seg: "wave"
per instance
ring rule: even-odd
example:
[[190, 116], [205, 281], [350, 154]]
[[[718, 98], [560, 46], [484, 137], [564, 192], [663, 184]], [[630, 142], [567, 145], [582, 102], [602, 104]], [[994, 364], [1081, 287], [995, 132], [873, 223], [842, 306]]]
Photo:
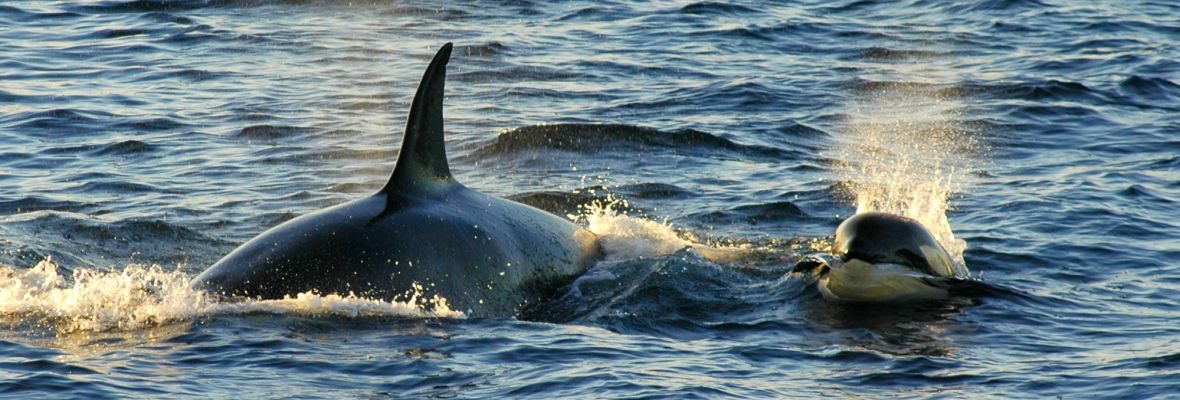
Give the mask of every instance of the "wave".
[[696, 154], [714, 154], [719, 151], [736, 153], [749, 156], [773, 158], [793, 157], [797, 155], [787, 150], [767, 146], [740, 144], [729, 139], [693, 129], [666, 131], [639, 126], [616, 124], [555, 124], [522, 127], [501, 133], [494, 141], [475, 150], [471, 155], [478, 157], [509, 155], [541, 150], [553, 150], [586, 154], [605, 152], [647, 151], [651, 148], [669, 149], [677, 153]]
[[951, 13], [976, 12], [984, 12], [993, 13], [999, 11], [1014, 11], [1043, 10], [1055, 8], [1051, 5], [1039, 0], [973, 0], [975, 1], [959, 2], [950, 4], [945, 11]]
[[1180, 99], [1180, 85], [1170, 80], [1160, 77], [1147, 77], [1136, 75], [1132, 75], [1119, 82], [1118, 86], [1122, 92], [1133, 96], [1161, 102], [1174, 102]]
[[[700, 317], [728, 307], [739, 307], [743, 304], [730, 301], [728, 296], [743, 280], [735, 279], [741, 275], [735, 270], [721, 267], [687, 251], [648, 259], [634, 259], [598, 265], [574, 281], [560, 298], [542, 308], [531, 310], [529, 318], [559, 322], [583, 320], [612, 328], [634, 331], [658, 325], [682, 334], [683, 324], [665, 324], [670, 319], [690, 324], [709, 319]], [[611, 324], [612, 316], [623, 316], [627, 323]]]
[[27, 112], [8, 116], [1, 119], [8, 127], [16, 129], [71, 129], [84, 128], [94, 125], [101, 119], [113, 117], [113, 115], [105, 112], [86, 111], [71, 109], [51, 109], [51, 110]]
[[135, 132], [150, 132], [174, 130], [191, 126], [176, 118], [168, 117], [124, 117], [112, 123], [111, 128], [117, 130], [123, 130]]
[[589, 72], [576, 72], [568, 69], [533, 65], [526, 66], [516, 65], [509, 65], [466, 72], [456, 72], [448, 75], [448, 81], [481, 83], [498, 82], [543, 81], [580, 81], [593, 79]]
[[1106, 100], [1104, 94], [1087, 86], [1083, 83], [1071, 81], [1048, 80], [1040, 82], [1031, 82], [1008, 85], [998, 85], [986, 91], [1004, 98], [1034, 101], [1077, 101], [1081, 100], [1100, 101]]
[[[942, 99], [958, 101], [967, 98], [982, 100], [1017, 100], [1026, 101], [1037, 107], [1057, 107], [1059, 103], [1078, 103], [1094, 105], [1127, 104], [1126, 99], [1114, 92], [1088, 86], [1082, 82], [1051, 79], [1046, 80], [1011, 83], [992, 83], [966, 82], [950, 84], [939, 84], [910, 81], [888, 81], [856, 79], [845, 85], [856, 94], [861, 97], [898, 95], [905, 97], [920, 96], [931, 99]], [[1059, 105], [1067, 107], [1079, 105]]]
[[38, 21], [47, 19], [68, 18], [75, 18], [82, 17], [82, 14], [71, 12], [39, 12], [31, 11], [14, 6], [4, 5], [0, 5], [0, 20], [12, 20], [20, 22], [27, 22]]
[[69, 154], [82, 153], [96, 156], [129, 155], [149, 153], [156, 149], [155, 147], [148, 143], [138, 140], [130, 139], [104, 144], [93, 144], [76, 146], [56, 147], [47, 148], [39, 152], [42, 154]]
[[507, 199], [525, 204], [558, 215], [575, 215], [580, 212], [584, 205], [597, 201], [602, 201], [606, 199], [605, 192], [601, 197], [592, 189], [571, 192], [551, 191], [530, 192], [508, 196]]
[[0, 268], [0, 318], [51, 329], [60, 333], [138, 330], [167, 324], [225, 315], [260, 314], [329, 315], [356, 318], [379, 317], [432, 318], [462, 318], [464, 314], [449, 309], [445, 300], [439, 297], [423, 298], [417, 292], [403, 302], [389, 302], [347, 295], [304, 293], [278, 300], [253, 300], [225, 301], [190, 286], [192, 276], [179, 271], [167, 271], [157, 265], [130, 264], [119, 271], [101, 271], [82, 268], [74, 270], [71, 276], [63, 276], [58, 265], [49, 257], [30, 269]]
[[0, 215], [5, 215], [25, 213], [47, 210], [56, 211], [77, 212], [95, 205], [91, 203], [85, 203], [73, 201], [34, 196], [11, 200], [4, 200], [0, 199]]
[[220, 6], [230, 2], [223, 0], [135, 0], [131, 1], [119, 0], [111, 0], [87, 4], [76, 5], [71, 8], [79, 12], [96, 13], [135, 12], [160, 11], [182, 11]]
[[688, 4], [680, 8], [679, 12], [686, 14], [713, 15], [739, 15], [744, 14], [759, 13], [760, 11], [753, 8], [735, 4], [718, 2], [710, 2], [706, 1]]
[[[768, 25], [751, 25], [739, 27], [712, 28], [687, 32], [688, 35], [703, 37], [722, 37], [739, 40], [752, 39], [762, 42], [768, 42], [772, 43], [784, 41], [795, 41], [802, 37], [826, 33], [831, 27], [824, 23], [812, 22], [792, 21], [788, 22]], [[849, 37], [856, 36], [871, 37], [877, 35], [872, 32], [862, 31], [847, 31], [843, 33]], [[803, 43], [799, 45], [807, 48], [808, 44]]]
[[109, 28], [105, 29], [102, 29], [86, 34], [71, 38], [72, 40], [95, 39], [112, 39], [145, 35], [149, 35], [158, 31], [154, 30], [133, 28]]
[[307, 127], [275, 125], [251, 125], [241, 129], [234, 135], [237, 137], [250, 140], [269, 142], [296, 137], [309, 133], [311, 129]]
[[943, 57], [950, 57], [958, 55], [958, 52], [948, 51], [922, 50], [916, 49], [894, 49], [882, 47], [869, 47], [860, 51], [858, 58], [870, 61], [885, 61], [889, 62], [900, 61], [914, 61], [920, 59], [927, 59]]
[[626, 185], [620, 185], [612, 189], [614, 193], [619, 193], [631, 199], [681, 199], [698, 195], [697, 193], [671, 184], [651, 182]]
[[733, 223], [738, 222], [753, 225], [780, 222], [790, 222], [810, 217], [804, 210], [794, 203], [787, 201], [777, 201], [763, 204], [742, 205], [723, 211], [713, 211], [697, 215], [696, 219], [709, 223]]
[[[264, 6], [283, 5], [299, 5], [332, 4], [332, 1], [324, 0], [130, 0], [109, 0], [70, 6], [68, 9], [78, 12], [95, 13], [123, 13], [146, 12], [165, 12], [186, 11], [211, 8]], [[346, 5], [348, 1], [339, 1], [338, 3]]]
[[566, 22], [573, 21], [608, 21], [619, 16], [617, 13], [611, 12], [609, 8], [593, 6], [576, 9], [555, 19], [558, 21]]
[[[104, 202], [80, 204], [33, 203], [34, 209], [8, 215], [0, 216], [0, 231], [9, 236], [25, 238], [19, 247], [0, 253], [0, 260], [15, 265], [33, 263], [50, 255], [67, 265], [90, 266], [110, 260], [146, 259], [179, 263], [194, 261], [205, 262], [203, 254], [193, 250], [228, 247], [228, 243], [180, 223], [172, 221], [139, 217], [123, 219], [101, 215], [107, 212]], [[93, 198], [103, 186], [84, 184], [72, 190], [83, 190]], [[155, 193], [154, 187], [133, 187], [132, 189]], [[113, 184], [105, 189], [127, 190]]]
[[455, 52], [470, 57], [474, 57], [489, 58], [502, 56], [508, 50], [508, 46], [498, 40], [485, 43], [472, 45], [462, 45], [455, 48]]
[[[583, 212], [587, 205], [611, 202], [615, 197], [638, 200], [682, 199], [694, 197], [699, 194], [670, 184], [658, 183], [640, 183], [609, 187], [601, 185], [580, 188], [569, 192], [563, 191], [545, 191], [529, 192], [512, 195], [506, 198], [541, 209], [557, 215], [577, 215]], [[616, 207], [616, 211], [642, 215], [646, 212], [642, 209], [634, 206], [629, 202], [623, 210]]]
[[[405, 16], [410, 15], [423, 17], [441, 21], [455, 21], [471, 17], [472, 13], [464, 10], [447, 7], [421, 7], [398, 5], [380, 11], [380, 15], [389, 16]], [[339, 0], [334, 2], [340, 4], [351, 5], [352, 3], [346, 0]], [[318, 4], [333, 3], [329, 1], [319, 0]]]

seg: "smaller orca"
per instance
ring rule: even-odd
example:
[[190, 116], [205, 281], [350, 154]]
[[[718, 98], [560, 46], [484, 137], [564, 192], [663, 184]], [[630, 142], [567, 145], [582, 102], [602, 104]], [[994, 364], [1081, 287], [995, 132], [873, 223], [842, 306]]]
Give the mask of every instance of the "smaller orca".
[[794, 272], [809, 272], [818, 277], [817, 287], [825, 299], [842, 302], [900, 302], [945, 299], [956, 284], [968, 278], [969, 274], [966, 268], [953, 262], [949, 254], [926, 228], [915, 220], [887, 213], [870, 212], [858, 214], [846, 220], [837, 227], [833, 254], [808, 255], [796, 265]]

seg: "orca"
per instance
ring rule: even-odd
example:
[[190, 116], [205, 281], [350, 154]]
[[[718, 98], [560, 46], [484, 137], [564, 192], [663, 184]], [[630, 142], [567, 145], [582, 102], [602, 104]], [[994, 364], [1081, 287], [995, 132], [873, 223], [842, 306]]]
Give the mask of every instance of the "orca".
[[372, 195], [300, 216], [270, 229], [241, 245], [191, 281], [193, 286], [223, 296], [262, 299], [279, 299], [307, 292], [358, 296], [389, 301], [403, 301], [440, 296], [450, 309], [465, 312], [468, 317], [511, 317], [546, 299], [602, 257], [597, 238], [591, 231], [548, 212], [469, 189], [455, 180], [450, 172], [444, 146], [443, 101], [446, 68], [453, 46], [448, 42], [437, 53], [423, 75], [410, 110], [394, 171], [385, 186]]
[[947, 251], [923, 225], [915, 220], [892, 214], [876, 212], [868, 212], [855, 215], [842, 222], [837, 229], [832, 254], [812, 255], [806, 257], [796, 264], [794, 272], [809, 272], [817, 277], [816, 285], [825, 299], [838, 302], [899, 302], [936, 300], [948, 297], [953, 289], [970, 276], [966, 267], [955, 263]]

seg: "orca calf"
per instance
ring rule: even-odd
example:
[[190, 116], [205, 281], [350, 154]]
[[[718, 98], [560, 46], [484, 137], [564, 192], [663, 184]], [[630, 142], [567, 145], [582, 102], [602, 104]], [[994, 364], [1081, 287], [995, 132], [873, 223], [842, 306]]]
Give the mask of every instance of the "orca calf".
[[385, 300], [409, 300], [413, 294], [442, 296], [452, 309], [477, 317], [516, 316], [521, 310], [550, 297], [557, 288], [568, 283], [601, 257], [596, 236], [586, 229], [554, 215], [529, 206], [474, 191], [455, 181], [450, 172], [444, 147], [443, 102], [445, 75], [453, 44], [447, 43], [438, 51], [423, 76], [411, 107], [396, 166], [387, 184], [375, 194], [298, 217], [270, 229], [234, 250], [195, 278], [192, 285], [221, 295], [276, 299], [311, 291], [322, 294], [354, 295]]
[[836, 232], [832, 255], [808, 255], [796, 265], [794, 272], [809, 272], [818, 277], [816, 284], [825, 299], [840, 302], [897, 302], [945, 299], [954, 288], [970, 277], [966, 268], [953, 262], [950, 255], [927, 229], [915, 220], [887, 213], [871, 212], [858, 214], [842, 222]]

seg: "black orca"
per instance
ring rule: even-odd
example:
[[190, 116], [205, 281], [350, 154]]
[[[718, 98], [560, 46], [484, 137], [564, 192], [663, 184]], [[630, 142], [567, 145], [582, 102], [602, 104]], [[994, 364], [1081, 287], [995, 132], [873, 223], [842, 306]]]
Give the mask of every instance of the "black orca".
[[194, 279], [193, 286], [227, 296], [274, 299], [306, 292], [360, 296], [385, 300], [409, 300], [414, 293], [445, 298], [450, 308], [477, 317], [513, 316], [550, 296], [556, 288], [568, 283], [601, 257], [596, 236], [586, 229], [554, 215], [529, 206], [474, 191], [457, 182], [450, 173], [444, 146], [443, 99], [446, 68], [453, 46], [448, 42], [438, 52], [423, 75], [411, 108], [396, 166], [386, 185], [375, 194], [298, 217], [270, 229], [237, 248]]

